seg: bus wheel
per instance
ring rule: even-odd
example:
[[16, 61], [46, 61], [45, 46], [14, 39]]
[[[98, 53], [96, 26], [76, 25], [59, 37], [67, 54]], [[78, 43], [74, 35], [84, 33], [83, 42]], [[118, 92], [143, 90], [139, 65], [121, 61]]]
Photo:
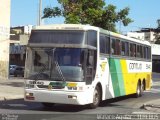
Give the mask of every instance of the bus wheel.
[[137, 85], [137, 89], [136, 92], [135, 97], [139, 97], [142, 96], [142, 87], [139, 81]]
[[144, 80], [142, 83], [142, 91], [145, 91], [146, 87], [145, 82]]
[[93, 94], [93, 103], [91, 103], [89, 107], [92, 109], [93, 109], [99, 106], [100, 101], [101, 101], [100, 89], [97, 85], [96, 87]]
[[47, 103], [43, 102], [42, 105], [47, 108], [50, 108], [54, 106], [54, 103]]

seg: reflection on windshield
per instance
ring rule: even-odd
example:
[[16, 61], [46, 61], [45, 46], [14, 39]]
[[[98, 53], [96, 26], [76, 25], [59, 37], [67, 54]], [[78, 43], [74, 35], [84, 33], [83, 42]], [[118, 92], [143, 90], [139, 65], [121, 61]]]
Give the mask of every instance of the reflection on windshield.
[[30, 65], [32, 65], [29, 78], [31, 79], [40, 80], [46, 80], [67, 81], [82, 81], [83, 79], [83, 67], [82, 69], [83, 63], [83, 59], [84, 53], [82, 49], [76, 48], [56, 48], [52, 49], [36, 49], [32, 51], [33, 64]]

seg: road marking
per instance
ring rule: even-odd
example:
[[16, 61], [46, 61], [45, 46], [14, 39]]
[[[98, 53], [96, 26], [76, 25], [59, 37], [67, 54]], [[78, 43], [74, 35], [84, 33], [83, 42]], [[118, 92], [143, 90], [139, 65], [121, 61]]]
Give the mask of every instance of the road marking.
[[145, 92], [158, 93], [160, 93], [160, 89], [156, 89], [152, 88], [152, 89], [148, 91], [143, 91]]
[[156, 114], [158, 113], [152, 112], [144, 112], [140, 111], [138, 112], [132, 112], [132, 114]]
[[151, 84], [156, 85], [160, 85], [160, 82], [154, 82]]

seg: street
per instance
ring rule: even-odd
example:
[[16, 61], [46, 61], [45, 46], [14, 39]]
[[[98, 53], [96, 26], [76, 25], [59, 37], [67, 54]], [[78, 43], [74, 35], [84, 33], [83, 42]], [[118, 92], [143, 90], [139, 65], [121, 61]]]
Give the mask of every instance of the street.
[[22, 99], [8, 100], [1, 101], [0, 107], [0, 111], [2, 115], [2, 118], [8, 117], [12, 118], [27, 119], [31, 118], [43, 120], [50, 119], [48, 120], [54, 119], [58, 120], [59, 119], [65, 120], [66, 118], [71, 120], [74, 119], [80, 120], [85, 119], [97, 119], [97, 115], [108, 114], [140, 114], [149, 113], [153, 113], [155, 112], [145, 110], [141, 108], [144, 103], [157, 99], [159, 99], [160, 89], [160, 80], [159, 82], [156, 76], [154, 80], [153, 78], [153, 86], [151, 90], [149, 91], [144, 92], [142, 97], [136, 98], [132, 95], [118, 98], [104, 101], [98, 108], [94, 109], [90, 109], [86, 106], [82, 106], [68, 105], [57, 104], [52, 108], [45, 108], [39, 103], [34, 103], [26, 102]]

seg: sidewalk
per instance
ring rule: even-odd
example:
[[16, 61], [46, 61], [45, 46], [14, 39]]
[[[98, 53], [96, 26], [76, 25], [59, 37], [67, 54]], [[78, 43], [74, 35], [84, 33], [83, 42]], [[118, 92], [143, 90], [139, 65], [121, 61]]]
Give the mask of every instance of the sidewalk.
[[6, 80], [7, 79], [0, 79], [0, 101], [5, 100], [16, 99], [23, 98], [24, 96], [24, 79], [22, 78], [14, 77], [10, 77], [10, 78]]

